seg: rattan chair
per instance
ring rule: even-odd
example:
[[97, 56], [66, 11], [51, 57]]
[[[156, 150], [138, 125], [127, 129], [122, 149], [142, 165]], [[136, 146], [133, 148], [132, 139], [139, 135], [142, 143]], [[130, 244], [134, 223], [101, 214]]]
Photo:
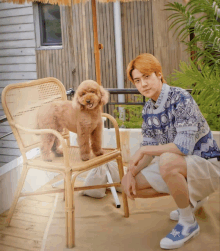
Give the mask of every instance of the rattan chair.
[[[2, 95], [2, 104], [6, 115], [23, 157], [23, 167], [21, 175], [10, 210], [5, 222], [9, 225], [19, 198], [20, 197], [30, 195], [29, 193], [21, 193], [28, 170], [32, 168], [63, 174], [65, 184], [64, 189], [53, 189], [49, 191], [35, 192], [30, 194], [34, 195], [51, 193], [64, 192], [65, 196], [66, 231], [66, 244], [68, 248], [72, 248], [75, 244], [74, 209], [74, 191], [115, 186], [116, 188], [122, 185], [119, 183], [107, 184], [88, 187], [75, 187], [74, 184], [77, 176], [82, 173], [112, 160], [116, 160], [118, 164], [120, 179], [124, 176], [118, 125], [116, 121], [112, 116], [103, 113], [102, 116], [108, 118], [113, 124], [115, 128], [116, 140], [117, 147], [114, 149], [104, 149], [104, 155], [96, 157], [92, 156], [90, 160], [84, 162], [80, 160], [79, 148], [70, 146], [69, 132], [66, 130], [61, 134], [53, 129], [37, 129], [36, 116], [39, 107], [46, 103], [56, 100], [67, 100], [65, 88], [61, 82], [54, 78], [45, 78], [25, 83], [11, 84], [4, 88]], [[26, 153], [31, 149], [39, 147], [41, 143], [41, 139], [40, 134], [45, 134], [48, 133], [54, 134], [61, 142], [64, 152], [63, 157], [57, 157], [51, 162], [46, 162], [42, 160], [40, 155], [30, 160], [26, 157]], [[129, 214], [126, 194], [122, 193], [124, 208], [124, 214], [127, 218]]]

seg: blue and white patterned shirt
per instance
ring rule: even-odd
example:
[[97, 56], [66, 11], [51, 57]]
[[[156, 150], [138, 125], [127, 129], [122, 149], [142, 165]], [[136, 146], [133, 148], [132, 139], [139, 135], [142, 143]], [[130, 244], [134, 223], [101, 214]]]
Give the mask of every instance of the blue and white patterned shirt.
[[147, 101], [143, 109], [142, 114], [143, 119], [142, 130], [143, 139], [142, 146], [149, 145], [153, 145], [173, 143], [177, 146], [182, 153], [186, 155], [197, 155], [206, 159], [216, 157], [220, 157], [220, 153], [219, 149], [207, 122], [200, 111], [198, 106], [190, 94], [184, 89], [177, 87], [172, 87], [164, 83], [159, 97], [155, 103], [150, 99]]

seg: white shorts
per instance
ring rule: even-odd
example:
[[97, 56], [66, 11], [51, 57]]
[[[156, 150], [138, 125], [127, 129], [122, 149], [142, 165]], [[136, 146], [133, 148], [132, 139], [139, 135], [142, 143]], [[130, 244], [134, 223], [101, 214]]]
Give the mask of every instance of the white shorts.
[[[207, 160], [198, 156], [194, 155], [188, 155], [184, 157], [187, 164], [187, 181], [189, 193], [189, 197], [191, 202], [194, 207], [197, 201], [201, 200], [217, 190], [220, 186], [220, 161], [215, 158]], [[169, 190], [160, 173], [159, 166], [159, 161], [160, 157], [156, 156], [148, 167], [144, 168], [141, 172], [149, 183], [153, 189], [160, 193], [170, 193]]]

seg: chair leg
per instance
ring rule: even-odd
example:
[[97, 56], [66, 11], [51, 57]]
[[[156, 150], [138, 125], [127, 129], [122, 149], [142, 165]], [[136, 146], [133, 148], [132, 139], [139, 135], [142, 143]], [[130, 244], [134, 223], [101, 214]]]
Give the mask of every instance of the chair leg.
[[74, 215], [75, 217], [74, 210], [75, 210], [73, 198], [74, 196], [74, 191], [72, 188], [71, 179], [72, 173], [70, 172], [69, 171], [66, 175], [65, 182], [66, 180], [65, 191], [66, 189], [65, 196], [66, 214], [66, 244], [68, 248], [73, 248], [75, 245], [75, 220]]
[[27, 176], [28, 169], [26, 165], [23, 165], [23, 167], [20, 179], [19, 180], [18, 184], [14, 197], [13, 201], [8, 214], [6, 219], [6, 223], [8, 227], [9, 226], [11, 221], [12, 216], [14, 212], [16, 205], [20, 196], [20, 194], [24, 184], [26, 176]]
[[63, 199], [65, 202], [66, 195], [65, 190], [66, 192], [66, 183], [64, 179], [64, 190]]
[[[124, 213], [125, 217], [129, 217], [129, 210], [128, 206], [127, 195], [123, 192], [125, 191], [122, 191], [122, 195], [124, 207]], [[121, 181], [124, 175], [124, 173], [123, 166], [122, 157], [121, 156], [117, 158], [118, 167], [119, 171], [120, 179]]]

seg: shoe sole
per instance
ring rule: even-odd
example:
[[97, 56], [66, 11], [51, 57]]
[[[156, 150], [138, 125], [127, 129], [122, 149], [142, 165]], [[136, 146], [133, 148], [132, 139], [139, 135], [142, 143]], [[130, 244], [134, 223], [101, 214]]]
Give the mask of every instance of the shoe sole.
[[184, 242], [180, 243], [176, 243], [176, 244], [172, 246], [170, 245], [161, 245], [159, 246], [163, 249], [176, 249], [182, 246], [191, 239], [197, 236], [198, 234], [199, 236], [200, 228], [199, 226], [198, 229], [197, 229], [186, 238]]

